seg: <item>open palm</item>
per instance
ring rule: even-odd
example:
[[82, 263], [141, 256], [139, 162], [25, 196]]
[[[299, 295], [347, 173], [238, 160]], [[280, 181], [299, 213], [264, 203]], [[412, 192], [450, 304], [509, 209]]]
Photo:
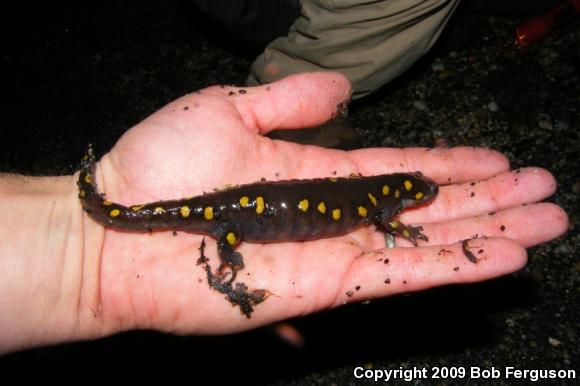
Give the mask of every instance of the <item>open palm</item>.
[[[213, 87], [183, 97], [171, 103], [128, 131], [97, 166], [97, 181], [109, 200], [129, 205], [198, 195], [227, 185], [269, 180], [301, 179], [358, 173], [369, 175], [419, 170], [443, 186], [433, 204], [402, 213], [402, 222], [422, 225], [430, 240], [413, 249], [402, 239], [394, 249], [385, 249], [383, 235], [370, 228], [363, 228], [344, 236], [305, 242], [266, 244], [242, 243], [237, 249], [244, 257], [245, 267], [237, 277], [251, 288], [267, 289], [273, 294], [247, 319], [219, 293], [209, 288], [203, 267], [196, 264], [202, 236], [185, 233], [159, 232], [146, 234], [106, 230], [101, 253], [100, 290], [102, 317], [109, 330], [151, 328], [181, 333], [226, 333], [250, 328], [277, 320], [327, 309], [345, 303], [417, 290], [450, 283], [479, 281], [518, 270], [527, 262], [525, 248], [551, 239], [563, 233], [567, 226], [567, 215], [556, 205], [538, 202], [554, 192], [557, 184], [547, 171], [534, 167], [509, 172], [509, 164], [503, 155], [487, 149], [467, 148], [437, 149], [364, 149], [346, 152], [271, 140], [262, 135], [274, 129], [308, 127], [322, 123], [336, 114], [349, 95], [348, 81], [338, 74], [319, 73], [293, 76], [267, 86], [253, 88]], [[207, 238], [206, 255], [215, 269], [219, 263], [214, 240]], [[460, 241], [479, 235], [466, 246], [477, 259], [477, 264], [467, 258]]]

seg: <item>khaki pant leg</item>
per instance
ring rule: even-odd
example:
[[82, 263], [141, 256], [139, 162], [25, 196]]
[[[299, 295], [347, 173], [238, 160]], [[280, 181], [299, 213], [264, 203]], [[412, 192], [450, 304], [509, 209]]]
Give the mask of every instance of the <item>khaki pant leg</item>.
[[268, 83], [294, 73], [329, 70], [342, 72], [349, 78], [353, 86], [354, 98], [366, 95], [376, 90], [403, 72], [432, 46], [440, 34], [446, 22], [459, 2], [458, 0], [301, 0], [301, 15], [291, 27], [287, 36], [278, 38], [269, 44], [264, 51], [252, 64], [251, 73], [248, 79], [248, 84], [259, 84]]

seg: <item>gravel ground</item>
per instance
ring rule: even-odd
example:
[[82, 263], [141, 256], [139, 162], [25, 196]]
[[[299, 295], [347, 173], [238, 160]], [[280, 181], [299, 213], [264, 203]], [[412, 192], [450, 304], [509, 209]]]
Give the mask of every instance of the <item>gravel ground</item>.
[[[357, 366], [378, 369], [458, 367], [543, 369], [580, 369], [580, 324], [579, 301], [580, 261], [578, 257], [580, 126], [580, 24], [577, 20], [526, 50], [514, 46], [514, 28], [523, 19], [464, 14], [454, 17], [446, 34], [430, 54], [399, 79], [372, 96], [352, 104], [349, 115], [367, 146], [430, 146], [436, 143], [491, 147], [507, 154], [514, 167], [535, 165], [549, 169], [558, 178], [559, 190], [550, 200], [564, 207], [572, 219], [570, 231], [559, 239], [529, 250], [529, 265], [517, 274], [480, 284], [448, 287], [351, 306], [291, 321], [305, 336], [308, 344], [299, 350], [283, 343], [267, 328], [227, 337], [176, 337], [150, 332], [134, 332], [94, 341], [26, 351], [0, 358], [2, 374], [40, 375], [45, 379], [112, 377], [123, 374], [140, 381], [156, 374], [194, 384], [200, 377], [217, 383], [237, 380], [278, 384], [356, 384], [352, 371]], [[0, 170], [37, 175], [72, 173], [88, 141], [103, 153], [128, 128], [176, 97], [211, 84], [242, 84], [256, 50], [229, 41], [184, 2], [144, 1], [136, 9], [120, 2], [89, 9], [87, 5], [30, 7], [25, 4], [3, 15], [2, 85], [4, 125], [0, 156]], [[416, 380], [414, 384], [460, 384], [462, 379]], [[494, 380], [476, 380], [473, 384], [512, 384], [502, 377]]]

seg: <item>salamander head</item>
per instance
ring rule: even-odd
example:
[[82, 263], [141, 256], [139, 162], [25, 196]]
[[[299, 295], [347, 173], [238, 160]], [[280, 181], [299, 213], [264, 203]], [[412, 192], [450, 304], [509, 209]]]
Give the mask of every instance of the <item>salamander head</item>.
[[403, 208], [418, 206], [431, 202], [438, 194], [438, 186], [436, 183], [424, 176], [420, 172], [401, 174], [401, 185], [399, 189], [400, 191]]

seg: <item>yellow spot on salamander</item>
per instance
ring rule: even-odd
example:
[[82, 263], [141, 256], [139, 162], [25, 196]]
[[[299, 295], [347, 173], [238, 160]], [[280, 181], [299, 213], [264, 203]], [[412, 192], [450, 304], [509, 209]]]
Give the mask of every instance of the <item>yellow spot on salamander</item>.
[[242, 196], [239, 200], [240, 205], [242, 208], [246, 208], [249, 204], [249, 197], [245, 196]]
[[359, 206], [358, 209], [358, 214], [362, 217], [366, 217], [368, 213], [366, 208], [362, 206]]
[[256, 212], [257, 214], [261, 214], [264, 212], [265, 208], [265, 202], [263, 197], [259, 196], [257, 197], [256, 198]]
[[191, 210], [189, 207], [190, 206], [185, 205], [180, 208], [179, 212], [182, 217], [185, 218], [189, 217]]
[[388, 185], [384, 185], [382, 188], [382, 194], [386, 196], [389, 195], [390, 191], [390, 187]]
[[204, 218], [209, 221], [210, 219], [211, 221], [214, 217], [214, 215], [213, 208], [208, 206], [209, 207], [205, 207], [203, 213], [204, 214]]
[[135, 205], [131, 207], [132, 211], [138, 211], [142, 209], [145, 205]]
[[411, 181], [409, 180], [405, 180], [404, 183], [405, 190], [410, 191], [412, 189], [413, 185]]
[[404, 237], [409, 238], [410, 236], [410, 234], [408, 230], [404, 230], [402, 233]]
[[401, 194], [399, 190], [397, 189], [395, 192], [395, 196], [396, 198], [400, 198]]
[[111, 206], [113, 203], [111, 201], [105, 200], [102, 203], [102, 205], [107, 206]]
[[84, 179], [84, 180], [87, 184], [91, 184], [93, 180], [93, 179], [92, 175], [87, 174]]
[[339, 220], [341, 217], [341, 209], [337, 208], [332, 210], [332, 218], [335, 220]]
[[337, 182], [337, 178], [332, 177], [328, 179], [331, 181], [332, 182]]
[[416, 193], [415, 198], [417, 200], [419, 200], [423, 198], [424, 196], [425, 195], [421, 192], [417, 192], [419, 193]]
[[368, 197], [370, 201], [371, 201], [374, 206], [377, 206], [377, 200], [375, 196], [370, 193], [368, 193]]
[[326, 212], [326, 206], [325, 202], [320, 202], [317, 207], [317, 209], [320, 213], [325, 214]]
[[114, 209], [109, 212], [110, 217], [116, 217], [120, 215], [121, 211], [118, 209]]
[[229, 244], [233, 246], [234, 245], [238, 242], [237, 241], [236, 235], [232, 232], [230, 232], [226, 235], [226, 239]]
[[299, 209], [305, 212], [308, 210], [309, 206], [309, 201], [306, 199], [304, 199], [300, 201], [298, 205]]
[[166, 212], [165, 209], [159, 206], [154, 209], [154, 214], [164, 214]]
[[80, 190], [79, 193], [79, 197], [82, 198], [86, 197], [86, 191], [82, 190]]
[[395, 220], [395, 221], [390, 222], [389, 224], [392, 229], [397, 229], [399, 225], [399, 222]]

